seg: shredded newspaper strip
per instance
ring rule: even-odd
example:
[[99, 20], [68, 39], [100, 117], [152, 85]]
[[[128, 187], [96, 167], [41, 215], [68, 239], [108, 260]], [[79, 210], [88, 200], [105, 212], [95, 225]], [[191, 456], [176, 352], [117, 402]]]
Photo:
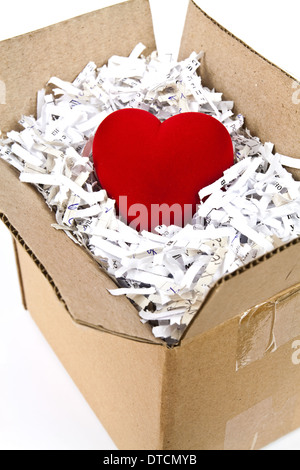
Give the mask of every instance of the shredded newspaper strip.
[[[192, 53], [189, 58], [179, 63], [160, 61], [156, 52], [147, 57], [142, 56], [145, 46], [139, 44], [128, 57], [113, 56], [101, 69], [91, 61], [71, 84], [53, 76], [48, 82], [53, 88], [49, 95], [44, 89], [38, 92], [37, 117], [23, 116], [20, 123], [24, 129], [20, 132], [11, 131], [0, 143], [0, 156], [20, 171], [21, 182], [34, 184], [56, 215], [55, 229], [64, 231], [75, 242], [85, 247], [116, 282], [116, 289], [109, 291], [112, 296], [126, 296], [137, 307], [142, 323], [150, 322], [155, 337], [163, 338], [169, 345], [176, 344], [198, 311], [210, 290], [221, 278], [300, 235], [300, 185], [284, 167], [300, 169], [300, 160], [274, 153], [272, 143], [263, 144], [244, 127], [244, 117], [233, 113], [234, 102], [222, 100], [222, 94], [203, 86], [198, 72], [203, 54]], [[155, 233], [146, 232], [138, 233], [117, 218], [114, 201], [108, 198], [105, 188], [101, 188], [95, 174], [91, 152], [93, 137], [100, 123], [112, 112], [127, 107], [142, 109], [154, 114], [162, 122], [178, 113], [199, 112], [213, 116], [225, 125], [232, 138], [235, 151], [235, 165], [225, 172], [222, 178], [199, 192], [200, 202], [198, 210], [191, 223], [182, 228], [174, 226], [158, 226]]]

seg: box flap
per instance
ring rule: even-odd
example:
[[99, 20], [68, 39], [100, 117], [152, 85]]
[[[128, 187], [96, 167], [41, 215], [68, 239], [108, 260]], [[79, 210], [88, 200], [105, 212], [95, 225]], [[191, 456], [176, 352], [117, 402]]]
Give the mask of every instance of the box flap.
[[3, 133], [15, 128], [22, 115], [36, 114], [36, 101], [37, 91], [43, 88], [52, 76], [57, 76], [63, 80], [72, 81], [90, 60], [101, 66], [114, 54], [128, 56], [138, 42], [143, 42], [148, 48], [145, 55], [155, 49], [155, 42], [151, 14], [148, 0], [130, 0], [124, 3], [96, 11], [17, 37], [0, 42], [0, 79], [6, 90], [5, 104], [0, 104], [0, 128]]
[[279, 293], [295, 286], [299, 284], [300, 276], [300, 238], [285, 247], [278, 249], [262, 258], [251, 263], [223, 279], [213, 288], [202, 307], [185, 334], [184, 338], [187, 340], [215, 327], [234, 317], [247, 311], [252, 308], [265, 302], [274, 297]]
[[[300, 107], [293, 102], [293, 96], [295, 79], [264, 58], [213, 20], [191, 0], [189, 7], [180, 55], [182, 59], [194, 50], [198, 52], [202, 50], [206, 53], [202, 63], [201, 73], [205, 85], [218, 91], [224, 92], [226, 98], [235, 102], [235, 112], [243, 114], [246, 118], [246, 124], [253, 135], [259, 136], [261, 140], [275, 143], [277, 152], [300, 159]], [[220, 281], [210, 293], [205, 303], [183, 337], [187, 340], [200, 334], [262, 302], [266, 301], [277, 293], [297, 284], [300, 278], [300, 253], [298, 240], [277, 250]], [[293, 170], [294, 176], [300, 180], [300, 170]]]
[[[128, 2], [94, 12], [18, 37], [0, 42], [0, 78], [6, 85], [6, 104], [0, 105], [0, 129], [4, 132], [17, 128], [16, 124], [23, 114], [35, 114], [37, 91], [45, 86], [50, 77], [56, 75], [65, 80], [73, 80], [91, 59], [101, 66], [113, 54], [128, 55], [138, 42], [142, 42], [152, 50], [156, 49], [148, 0], [133, 0]], [[76, 245], [63, 233], [55, 231], [50, 225], [55, 222], [54, 214], [50, 212], [43, 199], [33, 187], [19, 182], [17, 171], [0, 160], [0, 216], [36, 262], [55, 289], [58, 296], [65, 304], [70, 314], [77, 322], [104, 329], [113, 333], [138, 340], [159, 344], [163, 342], [154, 338], [150, 326], [141, 324], [137, 311], [126, 298], [116, 299], [108, 294], [106, 289], [115, 287], [114, 283], [85, 250]]]
[[115, 284], [88, 253], [87, 251], [77, 245], [62, 232], [54, 230], [51, 226], [55, 221], [54, 214], [49, 210], [42, 197], [33, 186], [26, 185], [20, 182], [16, 171], [5, 162], [0, 161], [0, 216], [14, 235], [26, 249], [52, 285], [57, 295], [67, 308], [73, 319], [82, 324], [101, 328], [116, 334], [153, 343], [162, 343], [154, 338], [150, 326], [141, 324], [136, 308], [125, 298], [116, 299], [105, 290], [115, 288]]
[[[205, 85], [224, 93], [225, 98], [235, 102], [235, 112], [243, 114], [246, 118], [246, 125], [253, 135], [257, 135], [264, 142], [270, 141], [275, 143], [277, 152], [294, 157], [300, 158], [300, 106], [293, 99], [295, 79], [260, 55], [211, 18], [192, 1], [189, 6], [180, 55], [181, 60], [194, 51], [205, 51], [205, 56], [202, 60], [201, 74]], [[300, 170], [293, 172], [300, 180]]]

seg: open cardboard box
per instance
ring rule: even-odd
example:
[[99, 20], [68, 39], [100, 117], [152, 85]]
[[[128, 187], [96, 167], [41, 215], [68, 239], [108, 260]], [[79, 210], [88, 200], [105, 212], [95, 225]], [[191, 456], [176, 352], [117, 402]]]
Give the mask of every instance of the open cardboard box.
[[[105, 289], [114, 287], [114, 283], [84, 250], [73, 243], [66, 235], [51, 228], [54, 218], [35, 188], [19, 182], [17, 171], [0, 160], [0, 217], [13, 233], [24, 304], [105, 427], [120, 449], [175, 450], [217, 449], [234, 450], [258, 449], [300, 426], [300, 238], [219, 281], [212, 291], [178, 346], [170, 348], [153, 336], [149, 326], [141, 324], [137, 312], [127, 299], [112, 297]], [[132, 0], [0, 43], [1, 79], [6, 85], [6, 104], [1, 105], [0, 129], [4, 132], [16, 128], [21, 115], [35, 112], [36, 94], [53, 75], [71, 81], [90, 59], [101, 65], [113, 54], [128, 55], [138, 42], [146, 43], [150, 51], [156, 49], [148, 0]], [[292, 78], [252, 50], [210, 18], [191, 1], [181, 48], [182, 59], [194, 50], [207, 52], [201, 69], [206, 85], [221, 91], [236, 103], [236, 111], [246, 115], [248, 128], [263, 141], [275, 141], [276, 151], [299, 158], [300, 140], [300, 111], [292, 100]]]

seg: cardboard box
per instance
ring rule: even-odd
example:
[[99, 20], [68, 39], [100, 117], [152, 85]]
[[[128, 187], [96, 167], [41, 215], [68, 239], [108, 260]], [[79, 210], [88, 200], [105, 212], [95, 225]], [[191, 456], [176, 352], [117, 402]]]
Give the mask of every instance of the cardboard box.
[[[106, 291], [115, 285], [87, 253], [62, 233], [50, 228], [55, 218], [34, 188], [19, 182], [17, 172], [0, 160], [0, 217], [10, 229], [15, 239], [16, 255], [24, 304], [107, 430], [120, 449], [175, 450], [239, 450], [258, 449], [300, 426], [300, 255], [298, 239], [226, 277], [215, 286], [178, 346], [170, 349], [161, 341], [153, 337], [149, 326], [141, 324], [137, 312], [127, 299], [111, 297]], [[113, 54], [127, 55], [139, 41], [148, 45], [149, 51], [156, 49], [149, 6], [146, 0], [131, 1], [89, 14], [22, 36], [0, 43], [1, 79], [6, 86], [6, 104], [1, 105], [0, 129], [4, 132], [17, 127], [16, 123], [22, 114], [34, 113], [37, 91], [54, 75], [71, 81], [90, 59], [101, 65]], [[257, 54], [210, 18], [191, 1], [181, 51], [182, 58], [194, 50], [204, 50], [206, 54], [202, 70], [206, 85], [217, 88], [236, 103], [236, 111], [246, 115], [248, 128], [263, 140], [275, 142], [277, 151], [296, 157], [300, 144], [299, 128], [300, 114], [292, 99], [293, 78]]]

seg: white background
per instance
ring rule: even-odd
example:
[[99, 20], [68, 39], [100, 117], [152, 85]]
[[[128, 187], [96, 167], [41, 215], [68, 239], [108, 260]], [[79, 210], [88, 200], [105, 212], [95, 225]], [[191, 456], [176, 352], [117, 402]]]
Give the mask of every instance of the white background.
[[[115, 446], [84, 399], [71, 380], [29, 316], [22, 306], [10, 234], [3, 224], [0, 224], [0, 290], [1, 300], [0, 323], [0, 450], [28, 449], [33, 450], [59, 449], [114, 450]], [[242, 2], [239, 0], [198, 0], [197, 3], [209, 14], [259, 52], [300, 80], [299, 40], [300, 6], [298, 0], [283, 0]], [[42, 0], [11, 0], [1, 7], [1, 17], [0, 40], [28, 32], [68, 18], [119, 2], [107, 0], [92, 0], [65, 2], [54, 0], [49, 3]], [[177, 53], [186, 11], [187, 0], [150, 0], [155, 22], [155, 29], [159, 51]], [[300, 450], [300, 430], [269, 446], [267, 450]]]

